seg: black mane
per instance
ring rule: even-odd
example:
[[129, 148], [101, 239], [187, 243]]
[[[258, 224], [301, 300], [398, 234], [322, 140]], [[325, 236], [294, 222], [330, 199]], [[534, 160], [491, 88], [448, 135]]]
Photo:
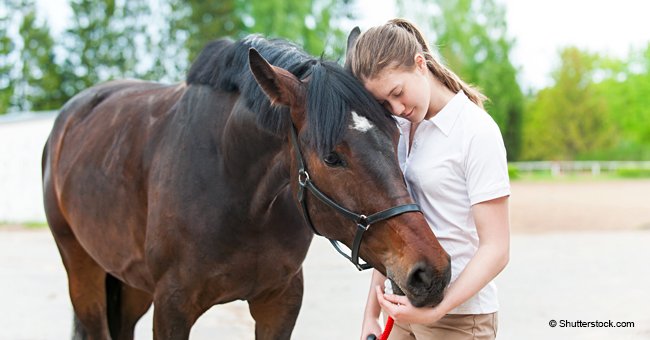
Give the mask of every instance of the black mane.
[[315, 59], [297, 46], [286, 41], [277, 39], [268, 40], [256, 35], [252, 35], [236, 42], [226, 39], [217, 40], [207, 45], [193, 64], [186, 79], [187, 85], [198, 84], [212, 86], [215, 90], [239, 92], [244, 99], [249, 109], [257, 114], [259, 126], [279, 135], [286, 135], [291, 122], [287, 107], [281, 106], [271, 107], [270, 102], [255, 80], [248, 66], [248, 51], [252, 46], [272, 65], [286, 69], [300, 79], [311, 75], [307, 91], [306, 111], [308, 115], [307, 126], [307, 136], [321, 155], [329, 152], [340, 142], [349, 120], [349, 112], [353, 110], [369, 119], [381, 130], [388, 134], [395, 130], [394, 121], [389, 114], [363, 87], [352, 75], [336, 63]]

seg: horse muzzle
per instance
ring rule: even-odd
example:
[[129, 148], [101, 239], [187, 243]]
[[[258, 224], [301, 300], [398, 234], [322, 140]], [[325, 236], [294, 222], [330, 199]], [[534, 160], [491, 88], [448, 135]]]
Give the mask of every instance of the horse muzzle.
[[439, 304], [443, 299], [445, 290], [449, 283], [451, 278], [451, 267], [450, 263], [446, 268], [441, 271], [437, 270], [423, 262], [417, 262], [404, 276], [406, 280], [396, 280], [390, 274], [389, 277], [392, 283], [395, 294], [407, 296], [412, 305], [416, 307], [423, 307], [428, 306], [433, 307]]

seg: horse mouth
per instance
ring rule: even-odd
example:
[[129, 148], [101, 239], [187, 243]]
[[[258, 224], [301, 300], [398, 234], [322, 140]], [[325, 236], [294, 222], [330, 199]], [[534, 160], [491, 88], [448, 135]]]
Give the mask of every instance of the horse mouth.
[[389, 277], [388, 279], [389, 279], [392, 286], [393, 294], [398, 295], [404, 296], [405, 294], [401, 288], [394, 280], [394, 279]]
[[402, 296], [406, 296], [414, 307], [434, 307], [438, 305], [442, 300], [444, 295], [444, 289], [441, 291], [435, 287], [438, 285], [433, 285], [425, 291], [420, 291], [412, 292], [406, 289], [406, 294], [401, 286], [391, 277], [389, 277], [390, 282], [392, 286], [393, 294]]

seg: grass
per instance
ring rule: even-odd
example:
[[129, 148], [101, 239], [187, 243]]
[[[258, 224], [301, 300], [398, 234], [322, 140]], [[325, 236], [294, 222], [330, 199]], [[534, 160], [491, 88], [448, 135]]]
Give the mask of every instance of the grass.
[[650, 179], [650, 169], [626, 168], [620, 168], [614, 171], [601, 171], [599, 174], [595, 175], [588, 171], [565, 171], [558, 175], [553, 175], [550, 169], [548, 170], [521, 171], [516, 165], [508, 164], [508, 171], [510, 180], [515, 181], [523, 180], [524, 181], [566, 181], [595, 180], [608, 180], [631, 179]]
[[650, 178], [650, 169], [641, 169], [625, 168], [621, 168], [616, 171], [617, 176], [625, 178]]
[[0, 228], [15, 227], [27, 229], [35, 229], [33, 230], [44, 229], [48, 227], [48, 226], [47, 222], [43, 221], [36, 221], [16, 222], [0, 221]]
[[589, 172], [577, 172], [563, 173], [559, 175], [552, 175], [550, 171], [543, 171], [521, 172], [521, 171], [510, 177], [511, 181], [607, 181], [618, 180], [641, 179], [650, 179], [650, 175], [641, 174], [634, 172], [633, 174], [624, 172], [603, 172], [597, 175], [594, 175]]

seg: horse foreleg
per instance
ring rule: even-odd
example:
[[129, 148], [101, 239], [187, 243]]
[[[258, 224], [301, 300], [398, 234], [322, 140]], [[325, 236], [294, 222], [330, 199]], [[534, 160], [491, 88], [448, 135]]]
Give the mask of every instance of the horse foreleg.
[[111, 336], [113, 340], [133, 340], [135, 326], [137, 322], [148, 309], [152, 302], [152, 297], [150, 294], [127, 285], [108, 274], [107, 279], [108, 322]]
[[194, 296], [181, 287], [174, 285], [162, 285], [154, 295], [154, 340], [168, 339], [181, 340], [188, 339], [191, 327], [203, 312], [193, 300]]
[[250, 312], [255, 322], [255, 334], [257, 340], [274, 339], [290, 339], [302, 303], [303, 289], [303, 277], [301, 269], [289, 282], [286, 286], [262, 295], [248, 301]]

